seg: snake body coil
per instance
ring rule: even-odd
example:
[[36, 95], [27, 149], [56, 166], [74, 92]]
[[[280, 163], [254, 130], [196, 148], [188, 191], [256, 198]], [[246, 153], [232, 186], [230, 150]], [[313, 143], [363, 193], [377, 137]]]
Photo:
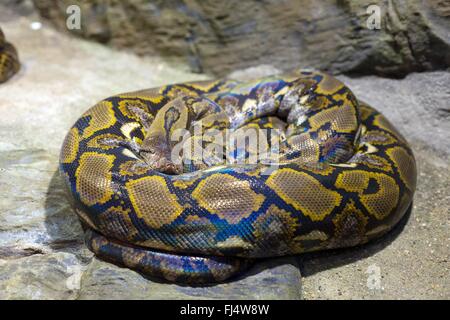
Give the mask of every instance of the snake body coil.
[[[385, 234], [399, 221], [411, 204], [416, 182], [415, 161], [409, 145], [383, 115], [357, 99], [347, 87], [335, 78], [320, 72], [298, 71], [290, 74], [243, 83], [235, 81], [212, 81], [178, 84], [114, 96], [100, 102], [86, 112], [69, 131], [61, 151], [60, 168], [73, 197], [77, 213], [85, 229], [87, 246], [100, 257], [151, 276], [158, 276], [173, 281], [196, 283], [222, 281], [240, 272], [256, 258], [297, 254], [310, 251], [358, 245]], [[277, 167], [260, 161], [256, 163], [219, 163], [230, 154], [225, 152], [222, 159], [207, 154], [199, 161], [176, 162], [171, 154], [176, 146], [170, 138], [179, 128], [190, 132], [200, 123], [201, 129], [230, 130], [235, 132], [244, 128], [277, 129], [280, 140]], [[245, 154], [244, 158], [256, 152], [249, 145], [245, 150], [231, 149], [233, 154]], [[204, 148], [215, 143], [205, 138], [201, 143]], [[190, 142], [196, 143], [195, 133]]]
[[6, 41], [3, 33], [0, 28], [0, 84], [6, 81], [14, 75], [20, 69], [20, 65], [17, 52], [13, 45], [7, 42]]

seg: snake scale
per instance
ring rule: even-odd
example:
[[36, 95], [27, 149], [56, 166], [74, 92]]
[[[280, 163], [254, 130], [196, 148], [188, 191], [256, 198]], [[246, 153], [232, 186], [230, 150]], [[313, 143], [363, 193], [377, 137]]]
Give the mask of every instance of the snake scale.
[[3, 31], [0, 28], [0, 83], [6, 82], [10, 78], [20, 69], [20, 65], [17, 51], [13, 45], [6, 41]]
[[[221, 282], [240, 273], [258, 258], [300, 254], [306, 252], [359, 245], [384, 235], [399, 221], [411, 205], [416, 183], [416, 167], [414, 157], [407, 142], [383, 115], [355, 97], [348, 87], [335, 78], [322, 72], [299, 70], [286, 74], [245, 82], [223, 80], [182, 83], [113, 96], [98, 103], [82, 115], [68, 133], [63, 144], [60, 159], [60, 170], [70, 190], [77, 214], [85, 230], [86, 244], [98, 257], [138, 271], [145, 275], [165, 278], [170, 281], [193, 283]], [[192, 130], [199, 122], [202, 129], [230, 130], [234, 132], [243, 128], [279, 129], [279, 156], [276, 163], [220, 162], [230, 156], [227, 150], [221, 158], [207, 156], [197, 161], [176, 161], [170, 156], [176, 144], [169, 138], [177, 129]], [[244, 160], [254, 151], [231, 149], [233, 154], [244, 154]], [[206, 138], [199, 143], [204, 147], [214, 143]], [[196, 143], [194, 134], [189, 143]]]

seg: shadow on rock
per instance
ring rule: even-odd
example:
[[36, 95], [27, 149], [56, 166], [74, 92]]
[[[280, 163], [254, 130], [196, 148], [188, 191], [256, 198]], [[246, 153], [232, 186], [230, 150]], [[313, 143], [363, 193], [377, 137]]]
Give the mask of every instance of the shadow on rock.
[[61, 251], [70, 252], [76, 254], [81, 250], [84, 243], [83, 231], [76, 215], [72, 208], [66, 192], [66, 187], [63, 180], [58, 171], [54, 171], [47, 190], [45, 204], [45, 227], [50, 238], [49, 247], [57, 251]]
[[411, 204], [407, 211], [401, 219], [393, 229], [383, 236], [381, 238], [373, 240], [366, 244], [355, 247], [314, 252], [304, 254], [299, 256], [300, 264], [300, 268], [302, 276], [309, 276], [325, 270], [343, 266], [371, 256], [382, 250], [388, 246], [400, 235], [407, 223], [411, 215], [413, 204]]
[[[187, 285], [178, 284], [183, 287], [213, 287], [217, 285], [240, 283], [245, 283], [253, 281], [259, 277], [263, 278], [265, 283], [277, 282], [276, 277], [286, 277], [289, 281], [300, 282], [301, 276], [309, 276], [319, 272], [347, 265], [371, 256], [382, 250], [391, 244], [402, 232], [409, 220], [411, 215], [413, 205], [411, 204], [407, 211], [394, 228], [380, 238], [373, 240], [366, 244], [354, 247], [338, 249], [334, 249], [302, 254], [294, 256], [290, 256], [273, 258], [255, 259], [250, 265], [248, 269], [241, 274], [233, 277], [220, 284]], [[166, 284], [165, 280], [149, 278], [154, 281]], [[313, 264], [309, 263], [307, 267], [305, 265], [309, 262], [314, 262]]]

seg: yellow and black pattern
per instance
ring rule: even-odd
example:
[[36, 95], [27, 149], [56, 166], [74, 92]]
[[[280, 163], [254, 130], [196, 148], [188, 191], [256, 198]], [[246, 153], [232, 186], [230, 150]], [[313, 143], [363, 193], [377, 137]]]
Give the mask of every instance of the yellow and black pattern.
[[13, 45], [6, 41], [3, 33], [0, 28], [0, 84], [6, 81], [14, 75], [20, 69], [20, 65], [17, 52]]
[[[151, 276], [158, 276], [169, 280], [194, 283], [222, 281], [240, 272], [256, 258], [295, 254], [311, 251], [358, 245], [385, 234], [398, 222], [411, 204], [416, 182], [415, 160], [409, 146], [383, 115], [357, 99], [347, 87], [335, 78], [319, 72], [298, 71], [286, 75], [264, 78], [248, 83], [233, 81], [211, 81], [171, 85], [111, 97], [100, 102], [85, 113], [70, 130], [62, 147], [60, 167], [76, 204], [76, 211], [86, 230], [86, 242], [90, 249], [100, 257]], [[282, 128], [277, 166], [268, 172], [268, 163], [220, 163], [212, 156], [190, 165], [180, 164], [170, 155], [175, 143], [169, 138], [178, 128], [190, 130], [199, 121], [204, 129], [235, 130], [245, 127]], [[204, 147], [213, 142], [205, 139], [199, 142]], [[198, 143], [195, 134], [190, 142]]]

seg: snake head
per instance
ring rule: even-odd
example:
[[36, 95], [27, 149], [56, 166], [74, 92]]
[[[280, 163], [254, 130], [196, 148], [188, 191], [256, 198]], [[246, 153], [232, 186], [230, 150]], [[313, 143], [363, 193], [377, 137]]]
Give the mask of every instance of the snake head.
[[[307, 109], [309, 94], [310, 90], [314, 87], [314, 83], [311, 81], [303, 79], [293, 83], [287, 91], [282, 95], [278, 110], [278, 116], [285, 119], [289, 120], [288, 118], [291, 113], [294, 113], [294, 110], [303, 109]], [[290, 116], [293, 118], [293, 115]]]
[[172, 155], [170, 147], [165, 143], [161, 142], [157, 139], [153, 139], [145, 141], [139, 152], [140, 157], [153, 169], [166, 174], [175, 175], [183, 173], [183, 168], [182, 164], [172, 160]]
[[183, 166], [180, 164], [176, 164], [169, 159], [165, 158], [167, 157], [162, 157], [156, 154], [147, 152], [142, 152], [141, 155], [144, 160], [152, 169], [166, 174], [173, 175], [177, 175], [183, 173]]

